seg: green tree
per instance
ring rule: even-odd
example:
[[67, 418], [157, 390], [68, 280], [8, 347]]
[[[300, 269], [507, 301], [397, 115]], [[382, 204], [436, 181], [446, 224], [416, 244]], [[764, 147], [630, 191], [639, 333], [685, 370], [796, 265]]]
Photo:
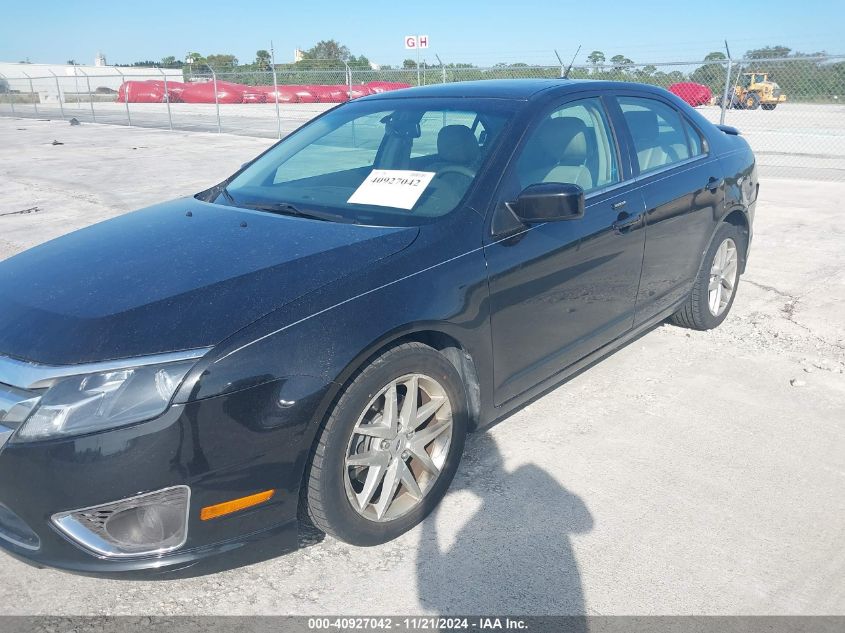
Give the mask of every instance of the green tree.
[[626, 67], [634, 63], [632, 60], [623, 55], [619, 54], [609, 58], [612, 65], [612, 70], [618, 72], [625, 71]]
[[405, 69], [416, 69], [417, 67], [417, 62], [413, 59], [408, 58], [403, 61], [402, 67]]
[[219, 69], [232, 69], [238, 65], [238, 60], [233, 54], [212, 54], [207, 56], [206, 61], [207, 64], [216, 70]]
[[324, 40], [320, 41], [311, 48], [303, 52], [304, 59], [309, 60], [324, 60], [347, 61], [351, 54], [349, 48], [335, 40]]
[[597, 50], [593, 50], [587, 57], [587, 61], [593, 66], [593, 72], [595, 73], [599, 71], [602, 67], [606, 60], [605, 54], [601, 51]]
[[207, 61], [204, 56], [197, 52], [187, 52], [185, 58], [187, 63], [197, 65], [204, 65]]
[[259, 70], [269, 70], [271, 65], [271, 55], [267, 50], [263, 49], [259, 49], [255, 55], [255, 64]]
[[780, 45], [773, 46], [767, 46], [762, 48], [750, 50], [746, 52], [745, 57], [747, 59], [785, 58], [789, 56], [791, 49], [788, 47]]
[[654, 65], [646, 65], [641, 68], [636, 70], [633, 74], [636, 81], [639, 81], [645, 83], [653, 83], [653, 77], [657, 69]]
[[719, 51], [714, 51], [705, 56], [705, 62], [715, 62], [704, 64], [691, 73], [689, 79], [693, 82], [708, 86], [714, 94], [721, 94], [724, 88], [726, 77], [727, 68], [725, 63], [714, 63], [727, 60], [726, 55]]
[[361, 55], [357, 57], [351, 54], [347, 61], [347, 63], [351, 69], [370, 70], [371, 66], [369, 59], [365, 56]]

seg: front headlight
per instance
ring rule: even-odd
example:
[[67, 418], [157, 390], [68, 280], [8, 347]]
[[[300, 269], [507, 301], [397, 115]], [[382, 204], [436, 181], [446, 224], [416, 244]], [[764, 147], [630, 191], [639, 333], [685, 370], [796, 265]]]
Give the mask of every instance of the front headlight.
[[45, 391], [13, 437], [13, 441], [28, 441], [81, 434], [122, 426], [155, 418], [166, 411], [177, 389], [188, 372], [198, 362], [195, 358], [182, 361], [112, 370], [62, 378], [58, 380]]

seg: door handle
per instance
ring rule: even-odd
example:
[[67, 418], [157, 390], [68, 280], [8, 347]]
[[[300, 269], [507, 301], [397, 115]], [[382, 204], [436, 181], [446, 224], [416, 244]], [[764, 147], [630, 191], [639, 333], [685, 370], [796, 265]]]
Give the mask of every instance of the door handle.
[[714, 177], [710, 177], [707, 184], [706, 188], [711, 192], [716, 192], [722, 185], [724, 181], [723, 179]]
[[616, 220], [612, 225], [612, 229], [618, 234], [623, 234], [628, 232], [643, 222], [643, 215], [639, 214], [632, 216], [625, 212], [621, 212]]

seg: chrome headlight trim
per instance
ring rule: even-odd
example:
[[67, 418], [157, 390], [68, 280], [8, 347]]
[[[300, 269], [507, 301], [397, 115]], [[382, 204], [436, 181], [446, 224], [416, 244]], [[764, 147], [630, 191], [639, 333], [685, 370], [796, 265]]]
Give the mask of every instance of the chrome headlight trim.
[[0, 357], [0, 385], [14, 401], [20, 394], [32, 396], [13, 406], [0, 422], [14, 430], [13, 435], [5, 441], [21, 443], [78, 435], [126, 426], [155, 418], [167, 411], [187, 374], [211, 348], [203, 348], [183, 351], [75, 365], [57, 366], [41, 365], [8, 357]]
[[198, 359], [208, 353], [213, 348], [207, 347], [182, 351], [74, 365], [46, 365], [24, 361], [0, 355], [0, 382], [21, 389], [30, 390], [47, 389], [60, 379], [76, 376], [128, 369]]

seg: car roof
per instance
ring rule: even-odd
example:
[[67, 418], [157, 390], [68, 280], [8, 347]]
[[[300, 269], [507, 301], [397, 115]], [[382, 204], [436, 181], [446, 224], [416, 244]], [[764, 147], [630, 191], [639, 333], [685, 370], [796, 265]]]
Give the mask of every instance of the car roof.
[[449, 97], [480, 98], [495, 98], [528, 101], [542, 93], [554, 92], [561, 95], [571, 92], [579, 92], [586, 87], [619, 90], [636, 90], [646, 92], [666, 92], [658, 87], [637, 83], [594, 80], [572, 80], [560, 78], [548, 79], [503, 79], [468, 81], [428, 85], [384, 92], [362, 98], [368, 100], [404, 98]]

